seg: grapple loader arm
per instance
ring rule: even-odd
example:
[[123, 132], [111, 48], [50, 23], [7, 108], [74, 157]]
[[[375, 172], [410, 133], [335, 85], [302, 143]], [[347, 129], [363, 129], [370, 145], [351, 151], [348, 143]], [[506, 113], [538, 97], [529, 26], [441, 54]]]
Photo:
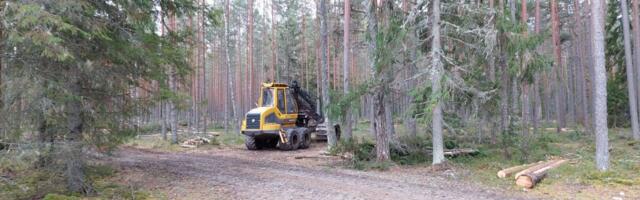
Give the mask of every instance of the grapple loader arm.
[[324, 119], [321, 113], [317, 113], [316, 111], [316, 107], [317, 105], [312, 96], [308, 93], [300, 88], [297, 82], [298, 81], [293, 81], [290, 87], [292, 89], [292, 93], [297, 102], [299, 112], [303, 113], [309, 117], [309, 118], [314, 120], [320, 123], [324, 122]]

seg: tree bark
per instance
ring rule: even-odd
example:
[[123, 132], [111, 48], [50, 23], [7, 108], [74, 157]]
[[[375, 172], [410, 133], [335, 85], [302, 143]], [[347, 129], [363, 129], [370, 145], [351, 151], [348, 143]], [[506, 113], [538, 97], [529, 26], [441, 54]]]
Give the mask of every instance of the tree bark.
[[[639, 73], [634, 74], [637, 76], [634, 78], [635, 83], [640, 83], [640, 19], [640, 10], [640, 5], [639, 0], [631, 0], [632, 4], [631, 8], [632, 14], [630, 23], [632, 24], [631, 30], [633, 35], [632, 38], [633, 45], [632, 48], [633, 64], [635, 64], [634, 71]], [[636, 90], [636, 94], [640, 94], [640, 85], [637, 85]], [[637, 108], [640, 108], [640, 99], [637, 99]]]
[[545, 178], [547, 174], [545, 170], [544, 172], [534, 173], [525, 174], [521, 176], [518, 177], [516, 181], [516, 185], [531, 189], [532, 188], [543, 179]]
[[432, 40], [432, 47], [431, 51], [432, 57], [432, 75], [431, 79], [432, 87], [432, 94], [435, 98], [435, 106], [432, 113], [432, 140], [433, 152], [432, 165], [440, 164], [445, 161], [443, 139], [443, 123], [442, 104], [440, 96], [443, 91], [441, 87], [441, 78], [443, 75], [442, 63], [440, 59], [441, 54], [442, 54], [440, 38], [440, 0], [434, 0], [433, 3]]
[[231, 48], [230, 33], [230, 5], [229, 0], [225, 0], [225, 12], [224, 19], [225, 23], [224, 32], [225, 44], [226, 42], [225, 49], [225, 56], [227, 72], [226, 77], [228, 81], [228, 91], [230, 99], [231, 108], [230, 112], [231, 112], [232, 129], [234, 132], [238, 132], [238, 128], [239, 124], [237, 120], [236, 113], [237, 111], [236, 106], [236, 102], [234, 88], [235, 90], [234, 83], [234, 78], [233, 74], [235, 73], [231, 63], [230, 48]]
[[379, 84], [373, 86], [373, 93], [371, 96], [371, 107], [372, 128], [376, 138], [376, 161], [380, 163], [390, 161], [389, 138], [387, 134], [385, 108], [385, 96], [388, 86], [385, 79], [384, 70], [376, 70], [377, 55], [376, 53], [377, 49], [382, 47], [377, 46], [375, 38], [378, 36], [378, 21], [379, 13], [378, 9], [386, 9], [386, 7], [381, 5], [376, 5], [375, 1], [368, 1], [367, 16], [367, 29], [370, 39], [369, 43], [370, 65], [372, 78]]
[[82, 117], [81, 86], [80, 72], [77, 66], [72, 66], [67, 81], [68, 81], [66, 86], [71, 95], [72, 95], [66, 103], [67, 129], [69, 132], [65, 138], [67, 143], [65, 147], [68, 150], [65, 153], [65, 174], [67, 178], [67, 187], [70, 192], [84, 193], [87, 191], [83, 167], [84, 165], [82, 156], [83, 130], [84, 122]]
[[[0, 109], [1, 111], [4, 107], [4, 102], [3, 104], [4, 96], [3, 79], [3, 74], [4, 54], [4, 41], [5, 43], [4, 34], [4, 23], [0, 22]], [[4, 9], [4, 2], [0, 2], [0, 4], [3, 4], [0, 8], [1, 13]], [[2, 128], [0, 128], [0, 133], [2, 130]]]
[[632, 130], [632, 135], [635, 140], [640, 140], [640, 128], [638, 122], [637, 100], [635, 74], [635, 70], [633, 66], [632, 58], [630, 33], [627, 3], [626, 0], [620, 0], [620, 4], [622, 17], [623, 35], [624, 45], [625, 61], [627, 80], [628, 93], [630, 109]]
[[253, 7], [253, 0], [248, 0], [248, 10], [247, 8], [248, 17], [247, 32], [248, 30], [247, 37], [247, 70], [249, 74], [248, 81], [248, 91], [247, 89], [248, 94], [247, 98], [249, 98], [248, 102], [252, 102], [256, 93], [255, 91], [254, 93], [254, 81], [255, 77], [254, 77], [253, 54], [253, 48], [254, 50], [253, 43]]
[[607, 9], [603, 5], [601, 0], [593, 0], [591, 6], [591, 27], [593, 35], [593, 41], [592, 56], [595, 60], [593, 68], [594, 73], [593, 78], [594, 118], [593, 122], [596, 139], [596, 165], [599, 170], [604, 171], [608, 170], [609, 166], [608, 136], [607, 117], [607, 81], [605, 63], [604, 17], [602, 11]]
[[[498, 34], [497, 45], [500, 50], [498, 64], [501, 70], [500, 85], [500, 128], [502, 137], [501, 146], [503, 153], [505, 157], [510, 158], [511, 156], [508, 148], [510, 141], [509, 142], [510, 126], [510, 115], [509, 96], [510, 80], [507, 63], [506, 62], [506, 51], [503, 46], [505, 38], [505, 32], [499, 32]], [[504, 16], [504, 1], [502, 0], [499, 3], [499, 13]]]
[[555, 96], [557, 128], [557, 132], [561, 132], [560, 131], [565, 125], [565, 111], [563, 106], [564, 96], [564, 90], [562, 66], [561, 46], [559, 24], [559, 20], [557, 8], [557, 4], [556, 0], [551, 0], [551, 7], [552, 29], [552, 36], [554, 51], [555, 61], [554, 65], [556, 74], [555, 81], [556, 94]]
[[[523, 81], [522, 84], [522, 109], [521, 113], [522, 133], [523, 140], [522, 147], [525, 151], [523, 156], [525, 160], [528, 159], [528, 152], [530, 135], [529, 122], [530, 112], [531, 104], [530, 106], [529, 88], [529, 84], [527, 81]], [[528, 14], [527, 11], [527, 0], [521, 0], [521, 22], [523, 26], [527, 27]], [[522, 64], [521, 69], [524, 70], [528, 69], [524, 60], [524, 55], [521, 54]], [[524, 36], [527, 37], [528, 35], [528, 30], [524, 28]]]
[[[344, 17], [343, 24], [344, 22], [343, 39], [343, 92], [345, 96], [349, 94], [350, 85], [349, 84], [349, 72], [351, 47], [350, 46], [350, 35], [351, 9], [351, 5], [350, 0], [344, 0]], [[345, 141], [350, 141], [352, 136], [352, 115], [350, 106], [346, 106], [345, 114], [343, 118], [343, 137]]]
[[277, 28], [276, 23], [276, 18], [274, 17], [275, 7], [275, 0], [271, 0], [271, 27], [272, 31], [271, 40], [272, 50], [271, 77], [271, 81], [276, 82], [276, 73], [275, 68], [277, 64], [278, 58], [278, 52], [276, 37], [276, 32]]
[[[168, 102], [168, 120], [169, 124], [172, 134], [172, 143], [177, 145], [178, 141], [177, 131], [178, 125], [177, 121], [178, 115], [174, 100], [173, 99]], [[175, 66], [169, 66], [168, 73], [169, 90], [174, 94], [178, 93], [177, 78], [177, 74]], [[176, 30], [176, 20], [175, 13], [169, 11], [169, 32]]]
[[324, 113], [325, 123], [327, 128], [327, 132], [328, 148], [330, 149], [335, 147], [337, 143], [336, 133], [333, 128], [333, 125], [329, 116], [330, 115], [329, 110], [330, 100], [329, 87], [329, 64], [327, 59], [328, 41], [328, 28], [327, 9], [326, 0], [320, 0], [321, 28], [321, 59], [322, 67], [322, 90], [321, 88], [322, 96], [322, 105]]

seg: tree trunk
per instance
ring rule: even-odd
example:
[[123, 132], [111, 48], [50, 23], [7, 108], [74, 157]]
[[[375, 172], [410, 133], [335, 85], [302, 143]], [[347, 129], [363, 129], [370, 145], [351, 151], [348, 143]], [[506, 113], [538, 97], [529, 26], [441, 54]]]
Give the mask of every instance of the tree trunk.
[[[631, 29], [633, 36], [632, 35], [633, 40], [632, 53], [633, 58], [632, 60], [634, 65], [634, 71], [636, 72], [635, 83], [640, 83], [640, 19], [640, 10], [640, 5], [639, 0], [631, 0], [632, 4], [631, 8], [632, 14], [630, 22], [632, 26]], [[640, 95], [640, 85], [637, 85], [636, 90], [636, 94]], [[640, 108], [640, 99], [637, 99], [637, 104], [636, 108]]]
[[441, 78], [443, 75], [443, 70], [440, 58], [442, 51], [440, 45], [440, 0], [434, 0], [433, 3], [432, 42], [432, 75], [431, 79], [433, 96], [436, 96], [435, 105], [432, 115], [432, 138], [433, 154], [432, 165], [440, 164], [445, 161], [443, 147], [444, 149], [443, 140], [443, 122], [442, 103], [440, 97], [442, 92], [444, 92], [441, 87]]
[[234, 78], [233, 74], [235, 73], [231, 63], [230, 48], [231, 48], [230, 33], [230, 15], [229, 0], [225, 0], [225, 12], [224, 19], [225, 23], [224, 32], [225, 44], [226, 42], [225, 49], [225, 58], [226, 62], [225, 63], [227, 68], [227, 72], [226, 76], [228, 81], [228, 91], [230, 99], [231, 108], [230, 112], [231, 112], [232, 129], [234, 133], [238, 132], [238, 128], [239, 124], [237, 120], [236, 113], [237, 112], [235, 95]]
[[632, 130], [632, 135], [635, 140], [640, 140], [640, 130], [638, 122], [637, 99], [636, 88], [635, 74], [634, 76], [635, 70], [633, 66], [632, 57], [629, 27], [628, 9], [626, 0], [620, 0], [620, 5], [621, 9], [622, 19], [624, 46], [625, 60], [627, 80], [628, 93], [630, 109]]
[[[177, 120], [178, 116], [175, 104], [173, 100], [168, 102], [169, 118], [170, 127], [172, 134], [172, 143], [177, 145], [178, 141], [177, 131], [178, 125]], [[178, 92], [177, 89], [177, 84], [175, 67], [170, 67], [169, 72], [169, 85], [170, 91], [174, 94]]]
[[278, 52], [276, 37], [276, 32], [277, 28], [276, 23], [276, 18], [274, 17], [275, 5], [275, 0], [271, 0], [271, 27], [272, 31], [271, 40], [272, 50], [271, 77], [271, 81], [276, 82], [276, 70], [275, 68], [277, 64], [278, 58]]
[[595, 60], [594, 65], [593, 83], [594, 113], [594, 120], [593, 120], [596, 139], [596, 165], [599, 170], [606, 171], [609, 166], [608, 136], [607, 117], [607, 81], [605, 65], [605, 52], [604, 23], [603, 8], [604, 10], [601, 0], [593, 0], [591, 6], [591, 27], [593, 35], [593, 41], [592, 56]]
[[[351, 17], [350, 15], [351, 11], [351, 7], [350, 0], [344, 0], [344, 17], [343, 24], [344, 22], [343, 39], [343, 92], [345, 96], [349, 94], [349, 72], [351, 47], [350, 46], [350, 27]], [[352, 134], [352, 126], [351, 122], [352, 120], [351, 106], [346, 106], [345, 114], [343, 117], [343, 132], [342, 130], [344, 140], [347, 141], [351, 140]]]
[[[3, 74], [4, 54], [4, 28], [3, 23], [0, 23], [0, 110], [1, 110], [5, 107], [3, 106], [4, 104], [3, 102], [4, 98], [4, 88], [2, 87], [3, 85]], [[2, 5], [0, 5], [1, 6], [0, 11], [4, 10], [4, 6]], [[0, 132], [2, 132], [2, 128], [0, 128]], [[3, 2], [0, 4], [4, 4]]]
[[160, 116], [161, 120], [160, 119], [161, 127], [161, 132], [163, 140], [166, 141], [167, 139], [167, 129], [166, 125], [168, 124], [167, 115], [167, 110], [168, 112], [167, 106], [168, 105], [164, 100], [162, 101], [161, 102], [161, 109], [160, 107], [161, 112]]
[[[172, 143], [177, 145], [178, 141], [177, 131], [178, 125], [177, 121], [178, 115], [174, 100], [172, 99], [167, 102], [168, 116], [168, 121], [172, 134]], [[168, 73], [169, 90], [174, 94], [178, 93], [178, 88], [176, 76], [177, 76], [176, 68], [173, 66], [169, 66]], [[169, 32], [175, 31], [176, 27], [176, 18], [174, 13], [170, 12], [169, 15]]]
[[[201, 44], [200, 55], [202, 75], [202, 84], [200, 93], [201, 93], [201, 103], [203, 98], [208, 99], [207, 93], [206, 62], [206, 55], [207, 47], [205, 37], [205, 28], [206, 26], [205, 21], [205, 17], [206, 13], [204, 7], [205, 9], [205, 0], [201, 0], [200, 4], [202, 5], [201, 12], [200, 21], [199, 25], [201, 30], [200, 33], [200, 40]], [[206, 135], [208, 123], [207, 125], [207, 116], [206, 114], [208, 110], [208, 106], [211, 101], [207, 100], [207, 105], [201, 109], [204, 113], [202, 114], [203, 124], [202, 131], [204, 136]]]
[[377, 56], [376, 54], [377, 48], [382, 48], [377, 45], [375, 39], [378, 35], [378, 18], [379, 16], [378, 9], [388, 9], [384, 6], [376, 5], [375, 1], [369, 1], [367, 11], [367, 29], [370, 39], [369, 43], [370, 65], [372, 77], [380, 85], [375, 85], [373, 89], [373, 93], [371, 96], [371, 101], [372, 110], [371, 108], [372, 127], [376, 140], [376, 161], [380, 163], [389, 161], [390, 157], [389, 142], [389, 138], [387, 134], [385, 108], [385, 95], [389, 86], [385, 83], [384, 85], [386, 76], [383, 76], [385, 72], [376, 69]]
[[79, 68], [73, 66], [69, 74], [67, 85], [66, 87], [72, 96], [66, 103], [67, 128], [69, 132], [65, 138], [67, 143], [65, 146], [67, 150], [65, 153], [65, 174], [67, 178], [67, 187], [70, 192], [83, 193], [87, 192], [87, 191], [83, 168], [84, 165], [82, 155], [83, 138], [82, 138], [84, 122], [82, 118], [82, 104], [80, 96], [81, 96], [81, 84]]
[[324, 113], [325, 123], [327, 128], [327, 132], [328, 148], [330, 149], [335, 147], [337, 143], [337, 140], [335, 132], [333, 128], [332, 129], [333, 125], [329, 116], [330, 115], [329, 110], [330, 101], [329, 86], [329, 63], [327, 62], [328, 38], [328, 28], [327, 9], [326, 0], [320, 0], [321, 28], [321, 45], [322, 79], [322, 90], [321, 88], [322, 96], [322, 105]]
[[[529, 91], [530, 91], [529, 87], [529, 83], [527, 81], [523, 81], [522, 84], [522, 109], [521, 113], [522, 133], [523, 140], [522, 144], [523, 154], [524, 159], [527, 160], [528, 158], [528, 152], [530, 136], [529, 122], [530, 112], [530, 107], [531, 109], [530, 102]], [[527, 26], [528, 15], [527, 10], [527, 0], [521, 0], [521, 23], [523, 26]], [[524, 61], [524, 55], [521, 54], [522, 63], [521, 70], [526, 70], [527, 68], [526, 64]], [[528, 33], [528, 29], [524, 29], [524, 36], [527, 37]]]
[[247, 35], [248, 39], [247, 44], [247, 67], [249, 75], [248, 80], [248, 84], [249, 84], [247, 92], [248, 92], [247, 98], [250, 100], [246, 102], [252, 102], [256, 93], [255, 91], [254, 93], [254, 85], [255, 85], [254, 81], [255, 77], [254, 74], [253, 49], [254, 51], [253, 42], [253, 4], [254, 4], [253, 0], [248, 0], [248, 10], [247, 8], [248, 18], [247, 31], [248, 31]]
[[556, 92], [555, 99], [557, 127], [557, 132], [561, 132], [560, 131], [565, 125], [565, 111], [563, 106], [564, 96], [564, 90], [562, 66], [561, 46], [559, 24], [559, 20], [557, 8], [557, 4], [556, 0], [551, 0], [551, 7], [552, 29], [552, 36], [555, 60], [554, 66], [555, 68], [556, 76], [554, 80], [555, 84]]

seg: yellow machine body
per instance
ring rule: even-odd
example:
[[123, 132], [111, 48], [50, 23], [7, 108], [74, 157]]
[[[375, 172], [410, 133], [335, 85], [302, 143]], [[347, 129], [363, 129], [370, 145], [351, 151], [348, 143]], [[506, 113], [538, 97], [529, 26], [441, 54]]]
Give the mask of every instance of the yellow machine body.
[[298, 116], [298, 112], [296, 103], [289, 91], [290, 89], [287, 84], [277, 83], [262, 83], [260, 96], [257, 103], [258, 107], [255, 108], [249, 111], [242, 122], [241, 130], [245, 135], [253, 133], [253, 135], [278, 133], [281, 129], [295, 127]]

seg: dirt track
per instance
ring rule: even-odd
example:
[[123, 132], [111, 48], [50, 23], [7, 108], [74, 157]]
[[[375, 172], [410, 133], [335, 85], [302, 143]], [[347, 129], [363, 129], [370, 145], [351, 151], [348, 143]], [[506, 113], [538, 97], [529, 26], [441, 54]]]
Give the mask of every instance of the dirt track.
[[162, 193], [168, 199], [403, 199], [521, 199], [522, 197], [506, 196], [500, 191], [480, 187], [461, 180], [453, 170], [433, 172], [426, 167], [403, 168], [394, 168], [388, 171], [358, 171], [334, 167], [340, 160], [336, 158], [317, 158], [295, 159], [294, 156], [317, 156], [322, 149], [317, 143], [313, 149], [286, 152], [274, 150], [250, 151], [239, 148], [211, 149], [177, 153], [151, 151], [126, 147], [118, 151], [112, 161], [121, 171], [120, 181]]

